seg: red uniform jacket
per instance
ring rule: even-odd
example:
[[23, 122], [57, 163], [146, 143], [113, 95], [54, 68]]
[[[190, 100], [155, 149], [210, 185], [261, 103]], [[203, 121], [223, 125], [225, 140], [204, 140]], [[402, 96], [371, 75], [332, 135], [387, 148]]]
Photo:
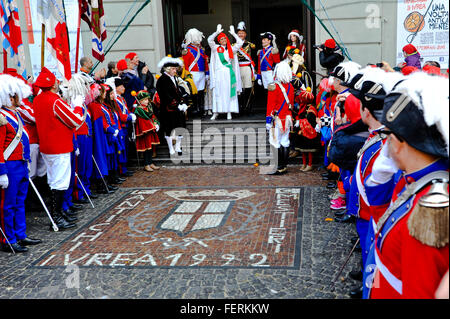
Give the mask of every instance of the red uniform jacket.
[[194, 51], [200, 51], [200, 56], [197, 62], [192, 68], [189, 72], [203, 72], [208, 73], [209, 71], [209, 67], [207, 61], [208, 61], [208, 57], [204, 52], [203, 48], [198, 48], [192, 45], [189, 45], [186, 49], [187, 53], [182, 57], [184, 62], [185, 69], [189, 71], [189, 68], [193, 62], [194, 62], [197, 55], [198, 54]]
[[279, 53], [275, 54], [271, 52], [266, 55], [267, 50], [271, 48], [274, 49], [270, 46], [266, 49], [264, 48], [258, 51], [258, 73], [260, 76], [262, 71], [273, 71], [275, 67], [275, 64], [280, 63], [280, 55]]
[[[280, 88], [276, 83], [275, 86], [275, 90], [271, 91], [269, 88], [268, 95], [267, 106], [267, 110], [266, 117], [274, 117], [275, 120], [275, 115], [278, 115], [278, 117], [281, 121], [284, 130], [286, 127], [286, 120], [288, 116], [292, 119], [292, 114], [288, 104], [285, 100], [284, 94]], [[280, 84], [285, 88], [289, 101], [290, 105], [293, 106], [294, 102], [294, 98], [295, 94], [293, 85], [290, 83]], [[282, 105], [284, 105], [279, 114], [278, 113]]]
[[39, 142], [37, 130], [35, 122], [34, 111], [32, 103], [27, 99], [24, 99], [21, 106], [17, 109], [21, 116], [24, 122], [25, 126], [25, 128], [29, 136], [30, 141], [30, 144], [38, 144]]
[[45, 154], [61, 154], [73, 152], [73, 138], [74, 130], [81, 126], [85, 120], [82, 118], [83, 110], [81, 106], [77, 106], [74, 110], [56, 94], [50, 91], [45, 91], [38, 95], [34, 100], [35, 115], [36, 123], [40, 144], [40, 151]]
[[[422, 243], [411, 235], [408, 226], [408, 221], [411, 217], [411, 213], [418, 204], [419, 199], [428, 193], [431, 185], [416, 194], [406, 209], [402, 208], [404, 205], [398, 209], [403, 214], [399, 215], [391, 214], [379, 233], [377, 235], [375, 244], [375, 248], [382, 264], [387, 268], [392, 275], [402, 282], [402, 294], [398, 293], [379, 270], [376, 271], [371, 296], [372, 299], [387, 299], [402, 298], [409, 299], [434, 298], [435, 293], [442, 278], [449, 268], [449, 247], [448, 243], [444, 247], [440, 248], [433, 247]], [[394, 201], [400, 196], [406, 185], [415, 181], [413, 174], [404, 177], [397, 183], [391, 200]], [[432, 166], [439, 166], [439, 169], [449, 169], [444, 160], [442, 164], [438, 162]], [[391, 222], [393, 217], [397, 217], [395, 221]], [[392, 226], [385, 226], [392, 222]]]

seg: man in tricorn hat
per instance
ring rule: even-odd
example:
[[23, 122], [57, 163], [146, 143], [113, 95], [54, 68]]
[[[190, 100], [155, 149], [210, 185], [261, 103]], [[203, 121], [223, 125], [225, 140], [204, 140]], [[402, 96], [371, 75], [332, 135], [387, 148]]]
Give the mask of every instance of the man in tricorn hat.
[[274, 79], [274, 73], [275, 65], [280, 62], [280, 58], [279, 51], [276, 45], [276, 38], [274, 34], [270, 32], [261, 33], [262, 49], [257, 52], [258, 60], [258, 70], [257, 79], [259, 85], [263, 85], [266, 90], [269, 84], [273, 83]]
[[177, 151], [179, 155], [182, 155], [181, 143], [183, 136], [176, 133], [176, 128], [186, 128], [186, 113], [188, 108], [183, 98], [177, 79], [176, 79], [178, 67], [183, 66], [183, 62], [179, 59], [169, 56], [165, 57], [159, 62], [158, 67], [161, 71], [161, 75], [157, 81], [156, 86], [157, 91], [160, 101], [160, 112], [161, 128], [163, 132], [169, 148], [170, 155], [174, 155]]
[[[448, 164], [449, 150], [449, 83], [448, 79], [429, 75], [422, 72], [416, 72], [395, 85], [385, 98], [381, 123], [387, 128], [381, 133], [388, 134], [387, 141], [374, 164], [372, 173], [366, 181], [366, 187], [371, 188], [369, 201], [388, 208], [380, 218], [375, 229], [375, 238], [367, 258], [364, 275], [364, 298], [379, 299], [390, 299], [399, 298], [412, 299], [433, 298], [442, 279], [449, 269], [449, 196], [448, 192], [449, 168]], [[401, 175], [394, 173], [401, 170]]]
[[239, 102], [240, 112], [249, 113], [251, 108], [251, 103], [250, 102], [253, 84], [253, 82], [255, 79], [255, 64], [251, 56], [252, 52], [256, 47], [256, 45], [246, 40], [247, 34], [245, 22], [241, 21], [238, 25], [237, 30], [237, 34], [244, 43], [237, 53], [239, 63], [242, 86], [242, 92], [239, 96]]

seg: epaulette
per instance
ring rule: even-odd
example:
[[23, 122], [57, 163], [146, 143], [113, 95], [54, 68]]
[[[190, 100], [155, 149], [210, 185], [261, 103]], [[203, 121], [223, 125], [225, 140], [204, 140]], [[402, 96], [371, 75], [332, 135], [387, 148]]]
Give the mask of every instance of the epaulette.
[[276, 87], [276, 84], [274, 83], [272, 83], [268, 85], [268, 90], [271, 91], [275, 91]]
[[273, 48], [272, 51], [273, 54], [279, 54], [279, 52], [278, 48]]
[[4, 126], [4, 125], [8, 124], [8, 122], [6, 118], [1, 114], [0, 115], [0, 126]]
[[439, 248], [446, 246], [449, 242], [449, 202], [448, 183], [439, 181], [433, 184], [426, 195], [422, 196], [415, 207], [410, 216], [407, 224], [410, 235], [422, 243], [429, 246]]
[[248, 42], [251, 48], [251, 49], [255, 49], [256, 47], [256, 45], [250, 42]]
[[188, 54], [189, 51], [187, 49], [183, 49], [185, 50], [182, 50], [182, 54], [183, 56]]

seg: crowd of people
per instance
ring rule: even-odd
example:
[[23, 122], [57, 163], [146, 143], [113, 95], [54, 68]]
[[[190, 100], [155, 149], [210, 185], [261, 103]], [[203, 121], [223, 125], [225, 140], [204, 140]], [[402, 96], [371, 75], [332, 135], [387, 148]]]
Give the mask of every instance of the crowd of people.
[[35, 197], [31, 187], [41, 190], [34, 201], [47, 196], [53, 231], [76, 227], [77, 211], [101, 194], [110, 194], [134, 172], [129, 169], [130, 154], [136, 150], [138, 162], [142, 153], [144, 171], [152, 172], [160, 168], [153, 163], [156, 146], [164, 139], [171, 155], [182, 154], [182, 135], [176, 128], [185, 128], [187, 116], [210, 116], [213, 121], [222, 113], [232, 120], [232, 113], [251, 113], [251, 98], [255, 82], [267, 90], [266, 126], [270, 143], [277, 151], [278, 164], [273, 174], [286, 174], [289, 158], [301, 157], [301, 172], [313, 171], [314, 156], [322, 152], [325, 171], [321, 176], [335, 192], [329, 199], [338, 223], [355, 223], [357, 235], [351, 243], [361, 251], [361, 268], [349, 273], [350, 277], [361, 282], [349, 295], [356, 298], [433, 298], [444, 276], [448, 287], [448, 168], [449, 146], [448, 117], [449, 106], [448, 74], [441, 73], [439, 63], [432, 61], [421, 63], [420, 55], [412, 44], [404, 47], [405, 62], [393, 68], [386, 62], [364, 66], [345, 60], [332, 38], [317, 48], [321, 65], [327, 70], [315, 94], [304, 75], [305, 43], [298, 29], [289, 34], [289, 44], [281, 55], [276, 44], [276, 36], [270, 32], [261, 33], [261, 48], [257, 53], [257, 64], [253, 60], [251, 53], [257, 46], [247, 41], [245, 23], [240, 22], [236, 31], [232, 25], [228, 31], [236, 43], [232, 44], [221, 25], [207, 39], [211, 55], [202, 47], [203, 33], [191, 28], [186, 34], [181, 57], [165, 56], [158, 64], [160, 75], [155, 76], [133, 51], [117, 62], [110, 62], [107, 70], [92, 72], [93, 62], [88, 56], [80, 60], [81, 71], [62, 83], [45, 66], [34, 82], [28, 83], [13, 68], [0, 75], [0, 128], [1, 244], [4, 251], [24, 252], [42, 241], [26, 236], [25, 199]]

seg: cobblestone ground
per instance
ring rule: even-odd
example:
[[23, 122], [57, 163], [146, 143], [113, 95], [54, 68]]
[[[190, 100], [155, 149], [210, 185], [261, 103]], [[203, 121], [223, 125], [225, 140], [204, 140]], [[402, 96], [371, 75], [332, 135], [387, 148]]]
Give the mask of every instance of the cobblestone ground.
[[334, 216], [329, 207], [330, 191], [325, 188], [318, 171], [303, 173], [295, 166], [289, 167], [289, 174], [282, 176], [259, 175], [259, 169], [252, 166], [192, 166], [188, 167], [165, 167], [154, 173], [140, 171], [126, 181], [117, 192], [109, 196], [103, 195], [94, 201], [95, 210], [86, 204], [76, 228], [61, 232], [49, 232], [49, 220], [43, 212], [32, 212], [27, 215], [27, 232], [30, 237], [43, 239], [43, 244], [31, 247], [27, 253], [16, 255], [0, 252], [0, 298], [72, 298], [76, 299], [93, 298], [106, 299], [123, 298], [213, 299], [217, 298], [296, 299], [347, 299], [349, 290], [357, 283], [347, 278], [347, 273], [358, 265], [360, 254], [355, 252], [337, 282], [332, 282], [351, 249], [350, 238], [356, 234], [353, 224], [340, 224], [326, 219]]

